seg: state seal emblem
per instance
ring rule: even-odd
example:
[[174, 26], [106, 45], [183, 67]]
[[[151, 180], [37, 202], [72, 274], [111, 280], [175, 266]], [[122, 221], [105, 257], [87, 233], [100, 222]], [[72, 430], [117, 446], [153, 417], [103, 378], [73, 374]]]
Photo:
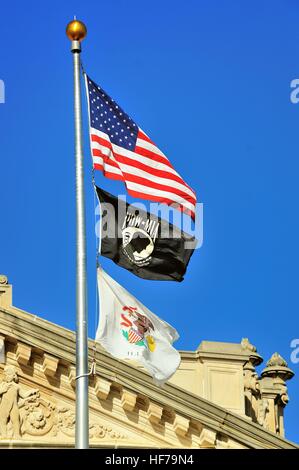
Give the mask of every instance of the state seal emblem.
[[156, 345], [153, 337], [150, 333], [154, 330], [154, 326], [152, 322], [144, 315], [138, 312], [136, 307], [124, 306], [122, 311], [127, 312], [121, 314], [121, 320], [122, 333], [125, 339], [131, 344], [147, 348], [149, 351], [154, 352]]

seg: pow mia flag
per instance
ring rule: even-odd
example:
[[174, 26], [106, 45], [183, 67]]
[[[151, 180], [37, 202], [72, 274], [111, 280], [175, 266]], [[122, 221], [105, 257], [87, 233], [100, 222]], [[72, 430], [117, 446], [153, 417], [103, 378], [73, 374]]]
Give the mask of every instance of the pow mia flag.
[[136, 206], [131, 205], [101, 189], [96, 186], [96, 190], [101, 206], [101, 241], [100, 254], [111, 259], [118, 265], [130, 271], [139, 277], [151, 280], [163, 280], [182, 281], [189, 261], [196, 244], [195, 238], [167, 221], [157, 216], [143, 210]]

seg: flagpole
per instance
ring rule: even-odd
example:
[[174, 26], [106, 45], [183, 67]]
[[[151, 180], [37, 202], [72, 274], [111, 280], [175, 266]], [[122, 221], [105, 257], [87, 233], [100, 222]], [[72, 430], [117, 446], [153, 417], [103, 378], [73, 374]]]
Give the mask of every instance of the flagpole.
[[85, 25], [76, 19], [68, 24], [66, 29], [66, 33], [71, 42], [71, 51], [73, 54], [74, 78], [74, 105], [75, 127], [75, 149], [76, 171], [76, 210], [77, 224], [76, 233], [77, 237], [76, 252], [76, 258], [77, 262], [76, 271], [76, 335], [76, 420], [75, 443], [77, 449], [85, 449], [89, 447], [89, 419], [88, 396], [88, 347], [87, 324], [86, 271], [86, 246], [85, 223], [84, 184], [82, 134], [81, 101], [80, 70], [80, 62], [81, 42], [86, 35], [87, 31]]

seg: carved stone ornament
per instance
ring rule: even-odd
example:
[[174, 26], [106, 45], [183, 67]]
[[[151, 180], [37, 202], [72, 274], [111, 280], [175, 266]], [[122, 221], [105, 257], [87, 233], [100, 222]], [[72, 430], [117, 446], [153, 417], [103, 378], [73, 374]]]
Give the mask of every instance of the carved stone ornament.
[[0, 436], [4, 439], [8, 437], [21, 438], [21, 422], [20, 409], [32, 400], [37, 398], [39, 393], [37, 389], [25, 390], [18, 384], [18, 376], [14, 367], [8, 365], [4, 367], [4, 373], [3, 378], [0, 384]]
[[41, 436], [47, 434], [52, 428], [55, 422], [55, 406], [49, 402], [41, 398], [38, 389], [24, 390], [18, 383], [18, 376], [14, 366], [7, 365], [4, 369], [4, 375], [0, 385], [0, 438], [4, 439], [11, 438], [20, 438], [25, 434], [32, 436]]
[[109, 426], [105, 426], [100, 424], [91, 424], [89, 427], [89, 435], [91, 439], [101, 439], [106, 437], [110, 437], [112, 439], [122, 439], [126, 437], [125, 435], [114, 430]]
[[23, 417], [22, 434], [28, 434], [32, 436], [40, 436], [45, 435], [50, 432], [54, 425], [56, 421], [55, 416], [55, 405], [54, 405], [38, 396], [35, 400], [26, 404], [24, 408], [25, 410]]
[[289, 397], [287, 392], [287, 388], [286, 385], [282, 385], [281, 388], [280, 399], [283, 405], [287, 405], [289, 401]]
[[256, 352], [257, 350], [257, 348], [255, 346], [250, 343], [248, 338], [243, 338], [242, 337], [241, 346], [243, 350], [247, 350], [252, 352]]
[[66, 407], [58, 407], [57, 412], [58, 417], [57, 424], [58, 429], [59, 429], [66, 435], [72, 438], [75, 434], [75, 421], [76, 423], [75, 415], [74, 411]]
[[262, 398], [259, 403], [259, 404], [258, 423], [266, 429], [268, 429], [268, 428], [266, 421], [267, 415], [269, 412], [269, 400], [265, 398]]
[[[75, 433], [75, 415], [74, 411], [66, 407], [58, 407], [57, 412], [58, 416], [57, 427], [62, 433], [69, 437], [74, 437]], [[126, 437], [125, 435], [114, 430], [110, 426], [106, 426], [98, 423], [90, 423], [89, 428], [89, 435], [91, 439], [101, 439], [105, 438], [118, 439], [122, 439]]]
[[6, 285], [8, 284], [8, 280], [7, 276], [6, 276], [2, 274], [0, 274], [0, 285]]
[[254, 394], [258, 394], [260, 390], [260, 387], [258, 379], [258, 374], [253, 370], [248, 369], [244, 371], [244, 389], [250, 391]]
[[289, 368], [287, 363], [284, 359], [279, 353], [275, 352], [272, 356], [268, 361], [266, 365], [266, 368], [261, 372], [262, 377], [279, 377], [283, 380], [288, 380], [292, 378], [294, 374], [292, 370]]
[[[16, 439], [49, 435], [47, 436], [54, 437], [60, 432], [66, 436], [73, 439], [75, 435], [75, 414], [74, 410], [64, 406], [59, 406], [41, 397], [38, 389], [34, 389], [24, 390], [18, 383], [18, 376], [14, 366], [7, 365], [4, 369], [3, 377], [0, 383], [0, 439]], [[117, 439], [121, 439], [127, 436], [111, 428], [100, 423], [91, 423], [89, 427], [90, 437], [95, 440], [104, 438]]]
[[278, 352], [275, 352], [268, 361], [267, 363], [267, 367], [272, 367], [279, 366], [288, 367], [288, 365], [287, 363]]

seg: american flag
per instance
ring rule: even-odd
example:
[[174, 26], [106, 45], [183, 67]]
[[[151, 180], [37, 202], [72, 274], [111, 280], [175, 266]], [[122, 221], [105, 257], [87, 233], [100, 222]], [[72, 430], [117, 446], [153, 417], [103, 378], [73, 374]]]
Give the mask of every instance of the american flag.
[[135, 197], [168, 204], [188, 214], [194, 219], [196, 199], [195, 193], [186, 183], [175, 170], [167, 158], [154, 143], [105, 91], [86, 75], [85, 76], [89, 107], [91, 148], [94, 168], [103, 172], [104, 176], [124, 182], [129, 194]]

